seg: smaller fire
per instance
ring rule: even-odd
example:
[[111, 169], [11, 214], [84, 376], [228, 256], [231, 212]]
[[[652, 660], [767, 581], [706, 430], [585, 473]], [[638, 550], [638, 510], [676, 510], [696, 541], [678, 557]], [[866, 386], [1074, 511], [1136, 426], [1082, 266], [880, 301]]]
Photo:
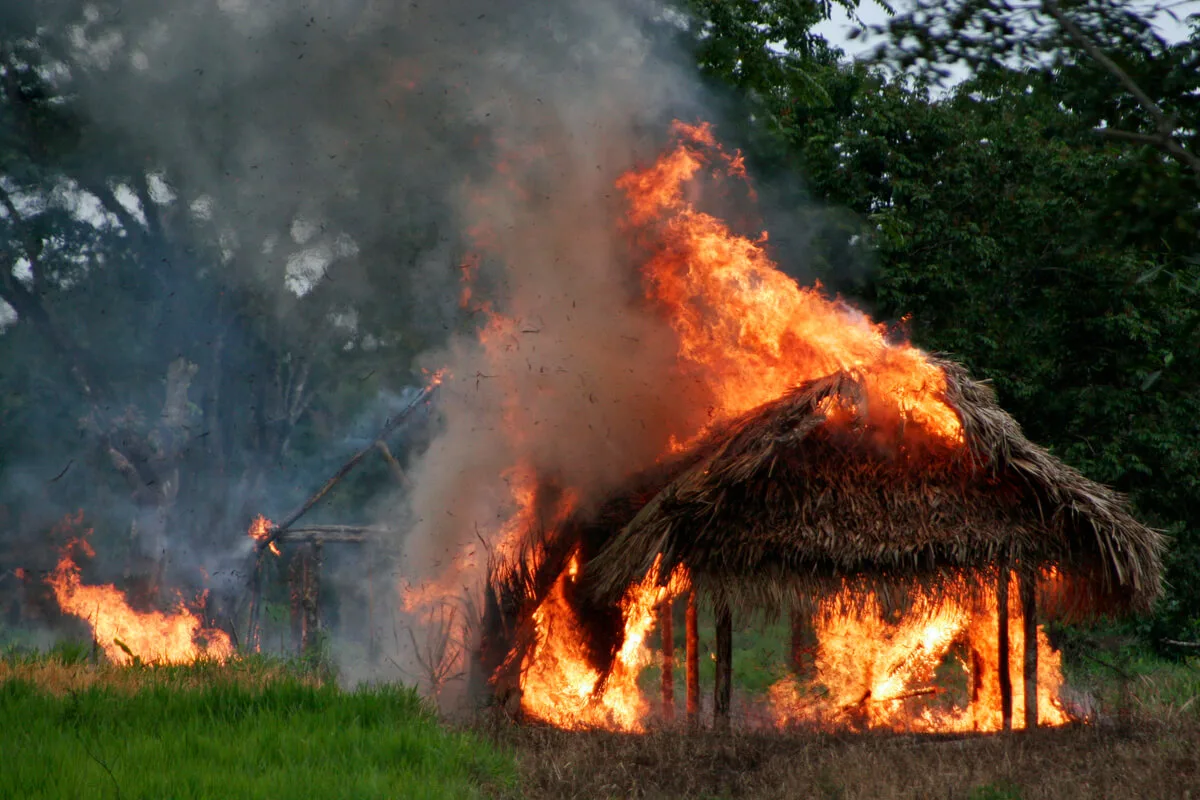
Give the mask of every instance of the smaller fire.
[[[274, 527], [273, 523], [262, 515], [258, 515], [251, 524], [247, 534], [257, 542], [263, 542], [268, 540]], [[281, 552], [278, 547], [276, 541], [273, 540], [269, 542], [268, 549], [276, 556], [280, 556]]]
[[53, 573], [46, 579], [63, 611], [86, 621], [92, 628], [94, 638], [112, 662], [126, 665], [137, 659], [145, 662], [170, 664], [189, 663], [203, 657], [224, 662], [233, 656], [234, 648], [228, 635], [220, 630], [205, 628], [200, 617], [179, 598], [173, 612], [139, 611], [131, 608], [124, 593], [112, 585], [87, 585], [82, 582], [81, 571], [71, 554], [74, 549], [91, 559], [96, 553], [82, 536], [68, 542]]

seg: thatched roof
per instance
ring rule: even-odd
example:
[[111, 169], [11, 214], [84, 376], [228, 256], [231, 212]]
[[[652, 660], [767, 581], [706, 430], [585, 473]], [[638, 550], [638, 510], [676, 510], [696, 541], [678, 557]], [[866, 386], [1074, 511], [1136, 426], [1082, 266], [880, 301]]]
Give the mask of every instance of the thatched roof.
[[[900, 438], [890, 427], [875, 426], [864, 412], [867, 395], [854, 375], [840, 373], [805, 384], [719, 429], [674, 465], [638, 482], [638, 500], [618, 495], [605, 506], [625, 512], [619, 523], [610, 518], [607, 539], [584, 573], [596, 597], [610, 601], [646, 574], [661, 553], [663, 576], [682, 563], [690, 570], [694, 584], [726, 603], [766, 605], [859, 582], [875, 588], [911, 584], [962, 587], [964, 580], [985, 583], [1000, 564], [1040, 572], [1053, 567], [1076, 612], [1123, 611], [1148, 608], [1160, 591], [1163, 536], [1132, 518], [1123, 496], [1086, 478], [1025, 438], [1015, 420], [998, 406], [990, 386], [971, 380], [960, 366], [942, 361], [948, 382], [945, 399], [961, 418], [966, 444], [952, 445], [922, 436]], [[830, 422], [823, 410], [837, 405], [855, 415], [853, 421]]]

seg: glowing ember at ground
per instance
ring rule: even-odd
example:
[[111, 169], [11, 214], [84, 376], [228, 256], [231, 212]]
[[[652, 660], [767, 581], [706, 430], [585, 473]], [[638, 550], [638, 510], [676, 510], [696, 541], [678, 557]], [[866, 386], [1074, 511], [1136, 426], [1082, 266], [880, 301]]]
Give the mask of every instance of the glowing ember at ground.
[[93, 630], [93, 636], [109, 660], [119, 664], [131, 663], [135, 657], [145, 663], [190, 663], [202, 657], [224, 661], [233, 655], [234, 649], [228, 635], [222, 631], [205, 628], [199, 616], [179, 600], [173, 612], [138, 611], [130, 607], [125, 594], [112, 585], [87, 585], [82, 582], [80, 569], [70, 553], [74, 550], [93, 558], [94, 552], [84, 538], [71, 540], [64, 549], [56, 568], [47, 579], [62, 610], [87, 622]]

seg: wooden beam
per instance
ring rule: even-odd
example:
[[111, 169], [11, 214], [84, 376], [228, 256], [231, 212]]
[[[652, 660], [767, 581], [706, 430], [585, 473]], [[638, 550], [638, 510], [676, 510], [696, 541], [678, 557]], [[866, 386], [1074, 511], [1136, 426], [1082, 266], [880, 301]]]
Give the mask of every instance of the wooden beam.
[[726, 731], [730, 728], [730, 720], [732, 689], [732, 618], [730, 608], [726, 605], [717, 609], [716, 622], [716, 671], [714, 693], [714, 726], [717, 730]]
[[689, 725], [696, 726], [700, 711], [699, 669], [698, 616], [695, 589], [689, 590], [686, 612], [685, 631], [686, 708]]
[[1034, 730], [1038, 725], [1038, 646], [1036, 576], [1027, 570], [1022, 570], [1019, 579], [1019, 587], [1023, 620], [1024, 660], [1023, 666], [1024, 688], [1024, 726], [1026, 730]]
[[1010, 576], [1008, 568], [1002, 565], [1000, 570], [997, 589], [998, 623], [998, 676], [1001, 702], [1002, 728], [1006, 732], [1012, 730], [1012, 689], [1009, 656], [1010, 652], [1009, 633], [1009, 582]]
[[673, 604], [670, 596], [660, 603], [658, 614], [662, 644], [662, 673], [661, 688], [664, 720], [669, 722], [674, 720], [675, 712], [674, 675], [674, 660]]

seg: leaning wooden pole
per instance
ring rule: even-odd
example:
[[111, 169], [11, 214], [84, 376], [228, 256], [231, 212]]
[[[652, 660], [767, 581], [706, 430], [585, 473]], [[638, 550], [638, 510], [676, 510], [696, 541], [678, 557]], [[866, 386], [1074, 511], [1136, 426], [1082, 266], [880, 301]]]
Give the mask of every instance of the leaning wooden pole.
[[700, 710], [699, 667], [698, 615], [695, 590], [691, 589], [688, 595], [685, 623], [685, 651], [686, 709], [689, 725], [697, 726]]
[[730, 728], [730, 720], [732, 689], [732, 616], [728, 605], [722, 605], [717, 608], [716, 621], [716, 671], [714, 693], [714, 726], [717, 730], [726, 731]]
[[1024, 689], [1024, 726], [1026, 730], [1034, 730], [1038, 725], [1038, 649], [1036, 576], [1024, 569], [1019, 576], [1019, 586], [1023, 620], [1023, 646], [1024, 652], [1023, 667]]
[[675, 712], [674, 669], [675, 663], [673, 621], [672, 617], [673, 607], [672, 600], [668, 597], [661, 602], [658, 612], [658, 619], [662, 642], [662, 671], [661, 688], [664, 720], [669, 722], [674, 720]]
[[1012, 688], [1009, 655], [1010, 651], [1009, 638], [1009, 569], [1003, 565], [999, 572], [997, 589], [998, 651], [998, 677], [1001, 701], [1002, 729], [1009, 732], [1012, 728]]

